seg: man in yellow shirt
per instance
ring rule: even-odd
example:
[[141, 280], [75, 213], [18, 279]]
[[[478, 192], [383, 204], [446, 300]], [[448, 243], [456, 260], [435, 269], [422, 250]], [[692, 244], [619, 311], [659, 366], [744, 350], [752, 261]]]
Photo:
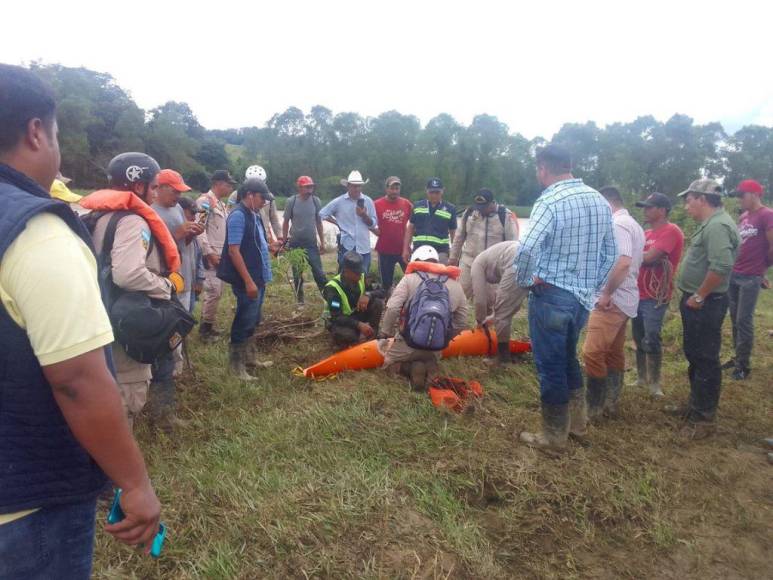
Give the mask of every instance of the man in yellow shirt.
[[60, 163], [55, 104], [51, 90], [34, 73], [20, 67], [0, 64], [0, 194], [5, 204], [0, 220], [0, 398], [3, 402], [0, 417], [0, 578], [90, 578], [97, 498], [109, 478], [123, 490], [121, 504], [126, 518], [104, 529], [125, 543], [150, 545], [158, 528], [160, 505], [151, 486], [141, 453], [129, 430], [118, 389], [110, 370], [112, 331], [101, 301], [95, 259], [87, 232], [66, 205], [49, 197], [49, 190]]

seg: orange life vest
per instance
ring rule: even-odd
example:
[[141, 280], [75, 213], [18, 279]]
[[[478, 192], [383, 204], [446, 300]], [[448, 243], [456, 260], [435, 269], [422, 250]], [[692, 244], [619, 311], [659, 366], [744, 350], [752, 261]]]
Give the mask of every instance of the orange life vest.
[[103, 189], [92, 193], [82, 198], [80, 204], [83, 208], [95, 211], [130, 211], [142, 217], [148, 224], [152, 234], [161, 247], [167, 267], [171, 272], [179, 272], [181, 265], [180, 257], [175, 240], [164, 222], [153, 209], [132, 192], [107, 189]]

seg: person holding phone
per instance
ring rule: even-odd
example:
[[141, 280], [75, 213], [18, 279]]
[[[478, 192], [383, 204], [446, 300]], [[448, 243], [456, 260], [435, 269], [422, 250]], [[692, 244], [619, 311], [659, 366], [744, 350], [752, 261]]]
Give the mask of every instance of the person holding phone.
[[104, 529], [125, 544], [145, 544], [147, 552], [159, 528], [160, 505], [150, 481], [142, 455], [132, 435], [112, 368], [112, 329], [100, 295], [96, 259], [88, 232], [67, 205], [48, 195], [60, 163], [54, 92], [33, 73], [22, 67], [0, 64], [0, 192], [5, 203], [0, 228], [0, 396], [2, 401], [0, 457], [0, 578], [48, 578], [87, 579], [91, 576], [97, 498], [110, 480], [125, 490], [120, 504], [126, 517], [119, 523]]
[[339, 274], [342, 270], [344, 255], [350, 251], [354, 251], [362, 256], [363, 264], [363, 270], [366, 274], [370, 271], [371, 255], [370, 232], [379, 235], [375, 206], [371, 198], [362, 193], [363, 187], [369, 180], [363, 180], [361, 173], [355, 170], [350, 173], [347, 179], [342, 179], [341, 184], [348, 189], [346, 193], [336, 198], [320, 210], [320, 218], [336, 225], [340, 231], [338, 247], [338, 254]]

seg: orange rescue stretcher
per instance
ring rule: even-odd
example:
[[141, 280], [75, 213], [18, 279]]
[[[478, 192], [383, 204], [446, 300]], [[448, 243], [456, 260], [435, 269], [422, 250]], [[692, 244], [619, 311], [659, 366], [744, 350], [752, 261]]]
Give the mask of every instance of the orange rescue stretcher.
[[[333, 355], [303, 370], [303, 376], [310, 378], [318, 378], [350, 370], [360, 370], [380, 367], [384, 362], [384, 357], [377, 347], [377, 340], [372, 340], [354, 346]], [[496, 333], [492, 330], [475, 329], [463, 331], [451, 341], [447, 348], [442, 351], [442, 358], [465, 356], [477, 356], [492, 355], [496, 353], [497, 347]], [[531, 346], [529, 341], [510, 340], [510, 352], [516, 354], [530, 352]]]

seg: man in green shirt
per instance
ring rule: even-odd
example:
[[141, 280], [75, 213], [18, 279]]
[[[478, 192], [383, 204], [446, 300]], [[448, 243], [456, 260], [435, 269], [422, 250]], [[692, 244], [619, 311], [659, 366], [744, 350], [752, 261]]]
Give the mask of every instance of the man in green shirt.
[[678, 195], [684, 199], [686, 211], [699, 225], [692, 237], [679, 273], [677, 285], [683, 294], [680, 303], [683, 326], [683, 349], [689, 364], [690, 396], [686, 406], [669, 410], [687, 421], [683, 434], [693, 438], [703, 438], [714, 430], [714, 421], [720, 398], [721, 380], [720, 353], [722, 324], [728, 309], [728, 295], [729, 279], [739, 246], [739, 238], [734, 221], [722, 207], [723, 189], [717, 182], [709, 179], [701, 179], [692, 182], [687, 190]]

